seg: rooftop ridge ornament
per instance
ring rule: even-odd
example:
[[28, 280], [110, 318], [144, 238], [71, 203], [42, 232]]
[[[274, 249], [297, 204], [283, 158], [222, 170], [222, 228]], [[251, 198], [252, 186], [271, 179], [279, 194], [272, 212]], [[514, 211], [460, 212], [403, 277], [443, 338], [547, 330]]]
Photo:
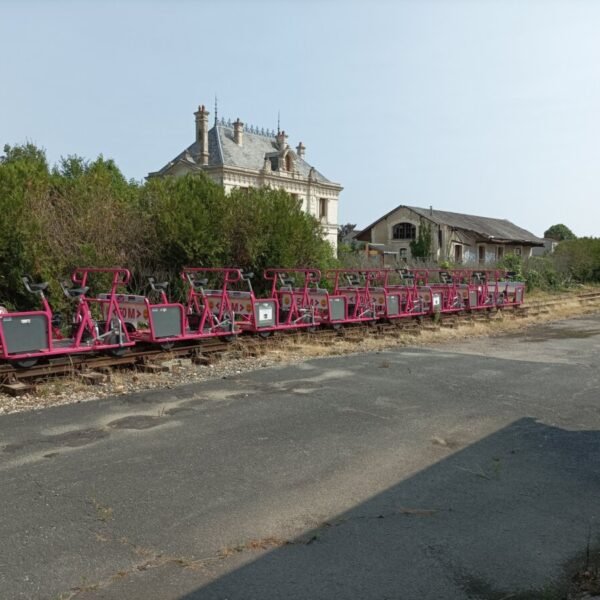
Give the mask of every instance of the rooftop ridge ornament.
[[[265, 137], [272, 138], [276, 136], [276, 132], [268, 128], [260, 127], [250, 124], [245, 124], [244, 127], [246, 132], [251, 134], [258, 135]], [[215, 125], [224, 127], [233, 128], [233, 123], [231, 119], [226, 119], [222, 117], [215, 119]]]

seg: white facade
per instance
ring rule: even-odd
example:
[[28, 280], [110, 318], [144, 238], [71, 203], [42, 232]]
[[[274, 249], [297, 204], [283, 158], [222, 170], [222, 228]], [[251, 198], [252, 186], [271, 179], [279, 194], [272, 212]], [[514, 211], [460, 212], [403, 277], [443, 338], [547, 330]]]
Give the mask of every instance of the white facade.
[[196, 113], [196, 141], [159, 171], [149, 174], [149, 176], [178, 176], [201, 170], [228, 193], [235, 188], [256, 188], [266, 186], [277, 189], [282, 189], [297, 198], [306, 212], [316, 217], [322, 225], [326, 239], [337, 249], [338, 212], [339, 195], [343, 187], [327, 179], [304, 160], [305, 146], [300, 142], [294, 151], [288, 144], [285, 132], [270, 132], [251, 127], [247, 130], [239, 118], [236, 122], [215, 121], [213, 128], [208, 128], [208, 112], [202, 105]]

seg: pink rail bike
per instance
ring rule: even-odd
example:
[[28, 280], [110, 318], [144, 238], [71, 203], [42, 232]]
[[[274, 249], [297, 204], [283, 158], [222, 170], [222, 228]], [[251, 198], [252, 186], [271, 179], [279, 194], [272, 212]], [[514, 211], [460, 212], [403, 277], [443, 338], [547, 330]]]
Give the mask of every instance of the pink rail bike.
[[441, 296], [435, 295], [428, 283], [428, 273], [423, 270], [412, 270], [404, 269], [385, 269], [384, 274], [384, 282], [383, 286], [387, 296], [387, 306], [386, 319], [394, 319], [404, 317], [422, 316], [432, 314], [441, 308]]
[[278, 302], [276, 298], [256, 298], [251, 283], [254, 273], [243, 274], [239, 268], [198, 268], [185, 268], [182, 275], [189, 283], [187, 305], [188, 318], [192, 326], [198, 328], [211, 327], [216, 331], [224, 325], [228, 328], [233, 327], [233, 331], [223, 332], [228, 336], [243, 332], [258, 333], [264, 337], [277, 329]]
[[231, 286], [242, 280], [239, 268], [184, 267], [181, 276], [186, 286], [186, 301], [185, 312], [187, 337], [197, 339], [215, 337], [221, 337], [227, 341], [232, 341], [242, 331], [237, 322], [235, 312], [239, 306], [230, 298]]
[[366, 322], [374, 324], [381, 316], [371, 289], [380, 276], [380, 270], [376, 269], [333, 269], [326, 272], [326, 276], [332, 283], [334, 296], [346, 298], [346, 323]]
[[499, 270], [474, 270], [467, 272], [467, 276], [475, 293], [473, 293], [473, 298], [477, 297], [477, 303], [476, 308], [482, 309], [501, 308], [507, 306], [518, 306], [522, 304], [524, 299], [525, 286], [524, 282], [515, 280], [515, 273]]
[[428, 284], [434, 295], [434, 299], [438, 297], [439, 303], [439, 311], [443, 313], [453, 313], [463, 311], [469, 308], [469, 302], [473, 300], [473, 296], [469, 296], [473, 286], [466, 282], [466, 277], [464, 272], [460, 270], [436, 269], [428, 269], [427, 273], [428, 279]]
[[[202, 298], [202, 282], [189, 275], [183, 279], [188, 285], [187, 296], [189, 311], [182, 303], [169, 301], [167, 294], [169, 282], [157, 282], [154, 277], [147, 277], [151, 292], [148, 296], [124, 293], [117, 293], [116, 299], [126, 323], [127, 330], [131, 338], [137, 342], [157, 345], [166, 350], [171, 348], [178, 342], [191, 341], [220, 336], [236, 335], [232, 319], [223, 319], [219, 321], [217, 315], [212, 313]], [[101, 299], [107, 296], [101, 293]]]
[[265, 269], [263, 276], [266, 281], [271, 281], [271, 296], [277, 299], [279, 305], [278, 322], [280, 328], [305, 328], [312, 330], [321, 325], [337, 326], [345, 321], [347, 317], [347, 304], [345, 296], [330, 294], [328, 290], [319, 286], [321, 279], [321, 273], [318, 269], [298, 268], [291, 269]]
[[[40, 310], [0, 313], [0, 358], [12, 362], [18, 366], [25, 368], [33, 366], [41, 359], [71, 354], [105, 351], [119, 354], [135, 343], [128, 335], [124, 320], [115, 297], [118, 286], [129, 282], [130, 274], [127, 269], [115, 268], [98, 269], [94, 268], [81, 268], [75, 270], [71, 278], [73, 285], [61, 281], [61, 286], [66, 296], [73, 304], [73, 317], [68, 334], [63, 336], [58, 316], [54, 314], [46, 296], [48, 283], [33, 283], [29, 277], [23, 277], [23, 282], [28, 292], [37, 295], [42, 305]], [[111, 275], [111, 290], [105, 299], [87, 298], [89, 275], [99, 273]]]

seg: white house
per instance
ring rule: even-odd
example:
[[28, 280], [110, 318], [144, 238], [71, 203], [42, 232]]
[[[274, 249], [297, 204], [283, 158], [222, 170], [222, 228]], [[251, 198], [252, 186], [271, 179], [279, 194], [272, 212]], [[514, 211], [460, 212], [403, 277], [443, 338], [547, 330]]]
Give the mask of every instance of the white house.
[[213, 126], [209, 128], [209, 113], [204, 106], [200, 106], [195, 114], [195, 141], [172, 160], [159, 170], [149, 173], [148, 177], [165, 176], [178, 176], [199, 171], [203, 171], [228, 192], [235, 188], [246, 188], [266, 186], [282, 189], [291, 194], [300, 202], [304, 210], [321, 221], [326, 238], [337, 249], [338, 208], [339, 194], [343, 188], [340, 184], [331, 182], [305, 160], [306, 147], [300, 141], [294, 150], [287, 144], [288, 137], [284, 131], [277, 132], [246, 126], [238, 119], [234, 122], [215, 119]]

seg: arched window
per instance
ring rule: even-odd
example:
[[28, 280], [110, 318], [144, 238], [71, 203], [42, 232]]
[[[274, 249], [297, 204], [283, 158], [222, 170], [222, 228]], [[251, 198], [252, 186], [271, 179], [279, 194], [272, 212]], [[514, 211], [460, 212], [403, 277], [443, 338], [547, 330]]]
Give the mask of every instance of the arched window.
[[288, 153], [285, 158], [285, 165], [286, 171], [291, 172], [293, 169], [293, 164], [291, 155]]
[[416, 237], [416, 226], [408, 222], [405, 222], [394, 225], [392, 232], [393, 239], [402, 240], [414, 240]]

